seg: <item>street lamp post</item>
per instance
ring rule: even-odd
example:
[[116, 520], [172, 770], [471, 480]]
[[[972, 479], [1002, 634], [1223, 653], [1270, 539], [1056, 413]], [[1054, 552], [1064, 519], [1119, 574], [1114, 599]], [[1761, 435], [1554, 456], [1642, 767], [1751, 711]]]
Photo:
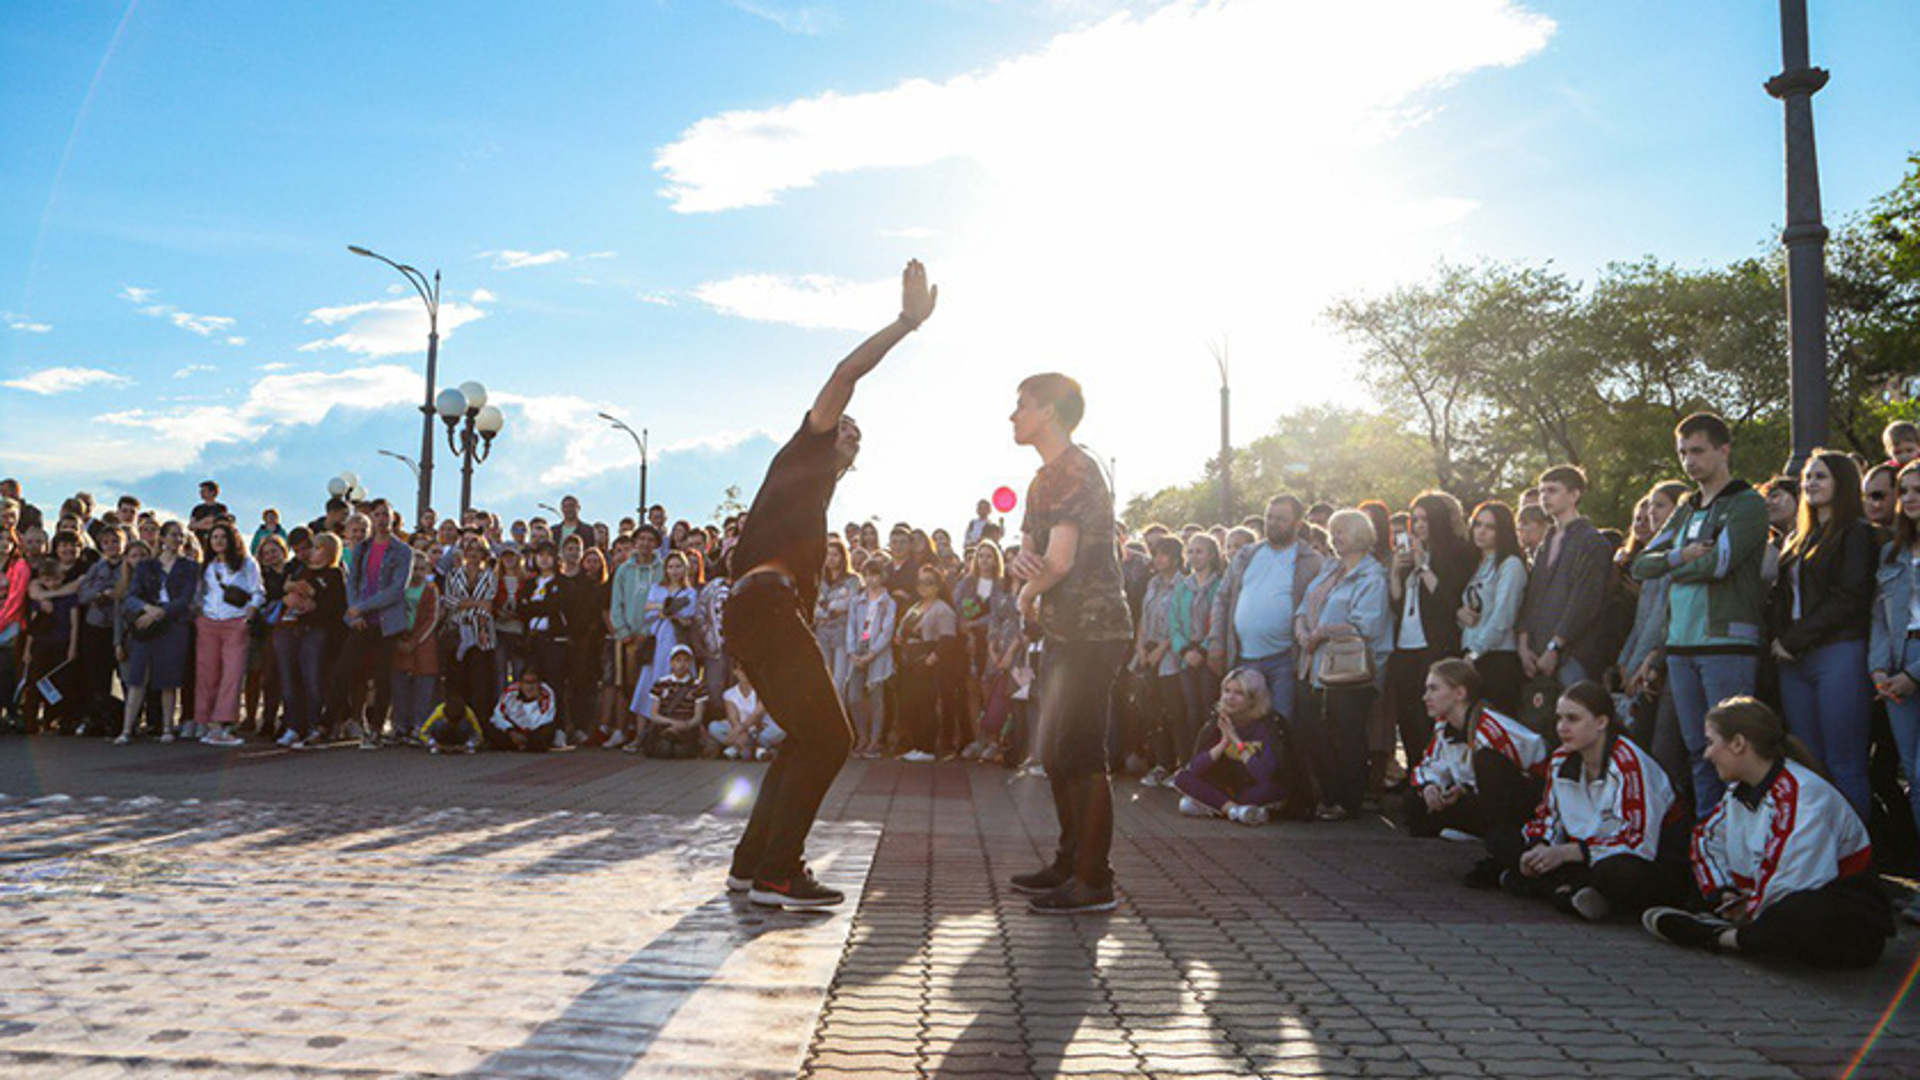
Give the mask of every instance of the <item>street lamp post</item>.
[[504, 416], [497, 407], [487, 404], [487, 389], [476, 381], [470, 381], [458, 387], [442, 390], [435, 400], [435, 409], [446, 425], [449, 449], [463, 462], [459, 511], [463, 522], [471, 506], [472, 474], [475, 465], [488, 459], [494, 439], [504, 427]]
[[1795, 476], [1815, 448], [1827, 441], [1829, 420], [1827, 372], [1827, 295], [1823, 255], [1829, 230], [1823, 225], [1811, 99], [1830, 79], [1827, 70], [1810, 66], [1806, 0], [1780, 0], [1783, 70], [1764, 84], [1768, 93], [1784, 104], [1787, 218], [1781, 241], [1787, 250], [1787, 297], [1790, 344], [1790, 396], [1793, 455], [1788, 471]]
[[389, 450], [382, 449], [377, 451], [381, 455], [397, 460], [407, 467], [418, 481], [420, 473], [419, 465], [412, 458]]
[[1230, 435], [1229, 353], [1227, 341], [1224, 336], [1217, 346], [1209, 342], [1209, 349], [1216, 361], [1220, 376], [1220, 455], [1219, 460], [1220, 482], [1219, 486], [1220, 518], [1223, 523], [1231, 525], [1233, 520], [1232, 471], [1232, 457]]
[[418, 467], [418, 492], [414, 521], [424, 520], [431, 501], [434, 444], [432, 423], [435, 412], [434, 391], [436, 380], [438, 332], [437, 324], [440, 301], [440, 272], [436, 270], [430, 282], [421, 272], [409, 265], [400, 264], [361, 246], [349, 244], [348, 249], [353, 254], [378, 260], [395, 269], [416, 289], [426, 307], [429, 318], [428, 347], [424, 399], [421, 408], [423, 415], [421, 451]]
[[629, 426], [619, 419], [606, 412], [600, 412], [599, 417], [609, 422], [612, 427], [628, 434], [633, 440], [640, 455], [638, 501], [636, 522], [645, 522], [647, 513], [648, 433], [646, 429], [636, 432]]

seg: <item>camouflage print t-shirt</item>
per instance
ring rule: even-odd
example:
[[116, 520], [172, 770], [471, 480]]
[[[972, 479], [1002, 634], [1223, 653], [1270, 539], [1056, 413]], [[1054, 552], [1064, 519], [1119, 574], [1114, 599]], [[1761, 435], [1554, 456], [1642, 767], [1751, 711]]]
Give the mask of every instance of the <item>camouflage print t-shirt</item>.
[[1040, 623], [1049, 638], [1064, 641], [1129, 641], [1134, 637], [1116, 552], [1112, 497], [1098, 463], [1077, 444], [1040, 469], [1029, 487], [1026, 513], [1022, 527], [1029, 549], [1044, 557], [1053, 527], [1067, 522], [1078, 526], [1078, 546], [1072, 570], [1041, 598]]

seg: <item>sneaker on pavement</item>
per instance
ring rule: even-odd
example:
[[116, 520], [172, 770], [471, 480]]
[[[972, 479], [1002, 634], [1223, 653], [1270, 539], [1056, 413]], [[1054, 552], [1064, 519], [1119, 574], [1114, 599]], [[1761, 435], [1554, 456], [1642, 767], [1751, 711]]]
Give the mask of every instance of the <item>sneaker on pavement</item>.
[[788, 910], [815, 910], [835, 906], [845, 901], [845, 895], [841, 891], [825, 886], [817, 881], [809, 870], [804, 868], [798, 873], [783, 880], [755, 878], [748, 893], [752, 903], [759, 906], [776, 907]]
[[1188, 816], [1205, 818], [1218, 816], [1216, 811], [1206, 804], [1190, 796], [1183, 795], [1178, 805], [1179, 813]]
[[1077, 879], [1070, 879], [1054, 890], [1030, 899], [1029, 910], [1037, 914], [1060, 915], [1107, 912], [1117, 907], [1117, 901], [1111, 885], [1101, 888], [1088, 885]]
[[372, 738], [362, 738], [358, 745], [358, 749], [364, 751], [374, 751], [380, 749], [380, 745], [378, 741]]
[[441, 746], [437, 743], [429, 743], [428, 750], [430, 755], [437, 756], [441, 754]]
[[292, 746], [300, 737], [293, 729], [289, 728], [281, 735], [277, 741], [277, 745], [284, 748]]
[[628, 734], [622, 730], [616, 730], [602, 743], [602, 748], [611, 750], [624, 746], [628, 741]]
[[1010, 881], [1012, 889], [1018, 893], [1029, 895], [1043, 895], [1051, 892], [1067, 882], [1072, 875], [1055, 865], [1050, 865], [1037, 871], [1015, 876]]
[[112, 740], [112, 744], [122, 746], [130, 744], [131, 740], [129, 736], [122, 734]]
[[476, 743], [470, 741], [465, 744], [463, 752], [467, 755], [474, 755], [477, 751], [477, 747]]
[[1230, 815], [1231, 819], [1240, 824], [1255, 827], [1267, 824], [1269, 816], [1265, 806], [1254, 804], [1243, 804], [1235, 807]]
[[918, 750], [912, 750], [902, 755], [900, 760], [905, 762], [918, 763], [928, 763], [936, 760], [933, 754]]
[[741, 756], [740, 748], [733, 746], [728, 746], [723, 751], [723, 757], [729, 760], [739, 760]]
[[1610, 902], [1600, 891], [1591, 886], [1585, 886], [1574, 892], [1570, 900], [1573, 910], [1583, 918], [1592, 922], [1600, 922], [1606, 920], [1612, 913]]
[[765, 762], [771, 760], [773, 756], [773, 752], [771, 748], [762, 746], [755, 749], [754, 754], [754, 760], [761, 762]]
[[1677, 945], [1696, 948], [1716, 948], [1721, 934], [1732, 927], [1731, 923], [1711, 915], [1690, 913], [1673, 907], [1651, 907], [1642, 915], [1642, 925], [1650, 934]]
[[727, 893], [734, 894], [748, 893], [752, 888], [754, 883], [752, 876], [736, 876], [730, 873], [726, 880]]
[[1467, 843], [1478, 842], [1481, 838], [1459, 829], [1449, 827], [1439, 830], [1438, 837], [1442, 840]]
[[170, 744], [176, 741], [176, 734], [172, 731], [167, 731], [160, 734], [159, 741], [164, 744]]
[[552, 749], [567, 749], [569, 745], [566, 732], [564, 730], [556, 731]]
[[245, 745], [244, 740], [230, 733], [224, 732], [217, 732], [202, 738], [204, 743], [218, 747], [235, 747]]
[[1153, 787], [1164, 787], [1168, 778], [1167, 770], [1159, 766], [1154, 766], [1141, 776], [1139, 781], [1142, 786]]

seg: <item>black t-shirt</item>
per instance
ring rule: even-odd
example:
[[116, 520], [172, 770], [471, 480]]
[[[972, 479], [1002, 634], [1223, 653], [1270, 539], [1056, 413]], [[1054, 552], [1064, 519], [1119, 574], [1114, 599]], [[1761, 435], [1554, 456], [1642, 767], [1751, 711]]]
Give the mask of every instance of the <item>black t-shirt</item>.
[[204, 521], [210, 523], [220, 517], [228, 515], [228, 508], [222, 503], [217, 501], [212, 503], [201, 502], [191, 509], [189, 518], [190, 526]]
[[732, 552], [730, 567], [739, 575], [761, 564], [778, 560], [794, 575], [802, 611], [811, 613], [817, 597], [817, 583], [826, 557], [827, 510], [839, 478], [836, 457], [837, 427], [822, 433], [812, 433], [804, 417], [799, 430], [775, 456], [750, 509], [747, 522]]

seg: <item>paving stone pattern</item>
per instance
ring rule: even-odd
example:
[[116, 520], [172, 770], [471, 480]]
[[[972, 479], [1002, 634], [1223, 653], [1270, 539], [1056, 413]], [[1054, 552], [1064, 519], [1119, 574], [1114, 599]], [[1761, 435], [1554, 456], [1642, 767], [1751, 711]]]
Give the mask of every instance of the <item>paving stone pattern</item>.
[[[1874, 972], [1823, 973], [1674, 950], [1628, 925], [1589, 927], [1540, 905], [1460, 887], [1471, 847], [1398, 837], [1385, 820], [1256, 829], [1177, 816], [1172, 793], [1119, 784], [1119, 911], [1104, 917], [1032, 916], [1004, 880], [1039, 864], [1055, 836], [1045, 782], [987, 768], [853, 762], [828, 798], [814, 850], [828, 880], [859, 891], [850, 910], [829, 917], [763, 916], [721, 896], [719, 880], [760, 766], [652, 762], [596, 753], [434, 759], [412, 752], [290, 754], [36, 740], [0, 744], [0, 1076], [1037, 1076], [1840, 1077], [1916, 963], [1920, 942], [1909, 926]], [[1895, 1011], [1853, 1078], [1920, 1076], [1920, 1021], [1911, 1002]]]

